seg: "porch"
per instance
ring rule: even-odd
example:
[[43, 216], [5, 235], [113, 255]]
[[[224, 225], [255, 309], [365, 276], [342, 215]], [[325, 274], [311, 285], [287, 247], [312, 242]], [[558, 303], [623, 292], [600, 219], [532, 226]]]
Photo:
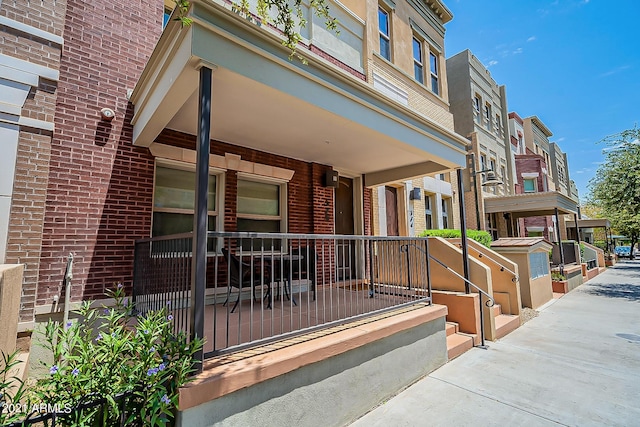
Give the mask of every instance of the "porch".
[[431, 305], [431, 288], [429, 240], [425, 238], [407, 238], [258, 233], [208, 232], [207, 239], [206, 283], [204, 288], [194, 290], [205, 294], [199, 299], [192, 298], [192, 237], [190, 233], [141, 240], [136, 243], [134, 286], [133, 292], [136, 308], [140, 313], [167, 308], [177, 329], [191, 334], [193, 321], [203, 328], [206, 341], [203, 359], [262, 345], [388, 311], [417, 304]]

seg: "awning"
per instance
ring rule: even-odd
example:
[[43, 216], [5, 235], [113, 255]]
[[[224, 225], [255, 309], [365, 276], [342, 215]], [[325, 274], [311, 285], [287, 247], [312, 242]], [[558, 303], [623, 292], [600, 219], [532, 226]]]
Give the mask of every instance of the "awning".
[[536, 216], [544, 216], [555, 215], [557, 209], [559, 215], [572, 214], [577, 214], [578, 208], [577, 202], [561, 193], [555, 192], [546, 192], [519, 194], [514, 196], [494, 197], [489, 197], [484, 199], [485, 209], [486, 213], [510, 213], [513, 218], [520, 218]]
[[[134, 145], [149, 146], [162, 131], [167, 128], [193, 135], [197, 134], [199, 68], [204, 67], [212, 68], [211, 139], [300, 160], [333, 166], [337, 170], [364, 177], [365, 185], [372, 186], [442, 172], [465, 165], [466, 139], [402, 104], [380, 93], [370, 85], [346, 71], [337, 69], [331, 62], [305, 49], [298, 50], [308, 62], [288, 58], [290, 52], [281, 45], [279, 35], [267, 28], [261, 28], [230, 10], [230, 6], [214, 1], [193, 0], [189, 16], [194, 22], [185, 28], [170, 20], [131, 96], [136, 111], [132, 120]], [[352, 52], [364, 63], [366, 59], [363, 41], [362, 49]], [[366, 32], [365, 24], [356, 20], [351, 25], [358, 31]]]
[[[610, 228], [611, 226], [610, 221], [605, 218], [600, 218], [596, 219], [578, 219], [578, 229], [603, 228]], [[566, 221], [565, 223], [568, 228], [575, 228], [576, 226], [574, 221]]]

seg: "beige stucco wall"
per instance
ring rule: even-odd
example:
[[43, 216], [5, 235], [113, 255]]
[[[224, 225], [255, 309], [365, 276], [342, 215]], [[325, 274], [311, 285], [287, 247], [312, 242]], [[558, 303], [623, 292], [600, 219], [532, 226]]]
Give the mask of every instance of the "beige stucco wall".
[[[550, 274], [531, 280], [530, 276], [529, 253], [525, 248], [522, 252], [502, 251], [498, 248], [497, 251], [518, 265], [519, 278], [522, 307], [537, 308], [545, 304], [553, 298], [553, 294]], [[542, 252], [548, 252], [543, 250]]]
[[[453, 117], [448, 108], [448, 87], [446, 73], [446, 63], [444, 49], [444, 30], [441, 24], [433, 24], [427, 20], [407, 2], [396, 2], [395, 7], [390, 10], [390, 24], [391, 62], [379, 56], [378, 9], [378, 2], [374, 0], [367, 0], [367, 30], [366, 43], [367, 59], [366, 72], [368, 81], [373, 84], [373, 76], [374, 72], [406, 95], [408, 106], [439, 124], [453, 130]], [[420, 84], [414, 79], [412, 45], [412, 41], [414, 32], [411, 26], [411, 20], [430, 38], [426, 42], [430, 44], [434, 52], [438, 55], [440, 89], [437, 95], [430, 90], [429, 80], [425, 79], [425, 84]], [[428, 55], [424, 55], [423, 62], [426, 70], [428, 70]], [[434, 14], [430, 14], [434, 22], [440, 20]]]
[[[436, 237], [429, 237], [429, 254], [459, 275], [464, 277], [464, 270], [461, 249], [444, 239]], [[431, 270], [431, 284], [433, 290], [465, 292], [465, 282], [437, 262], [432, 260], [430, 263]], [[493, 295], [493, 289], [491, 271], [486, 265], [473, 258], [469, 258], [469, 280], [489, 295]], [[487, 339], [492, 340], [495, 338], [495, 320], [491, 308], [483, 304], [484, 324], [485, 335]], [[487, 300], [483, 296], [483, 302]], [[474, 292], [473, 287], [470, 291]]]
[[[468, 250], [469, 256], [481, 262], [491, 270], [491, 274], [493, 290], [493, 296], [497, 303], [501, 305], [502, 313], [504, 314], [519, 315], [522, 304], [521, 299], [519, 282], [513, 278], [519, 278], [518, 265], [514, 262], [494, 251], [484, 246], [473, 240], [468, 239]], [[447, 239], [459, 247], [461, 244], [461, 239]]]
[[24, 266], [21, 264], [0, 265], [0, 350], [6, 354], [11, 353], [15, 350], [16, 346], [17, 327], [23, 276], [23, 270]]

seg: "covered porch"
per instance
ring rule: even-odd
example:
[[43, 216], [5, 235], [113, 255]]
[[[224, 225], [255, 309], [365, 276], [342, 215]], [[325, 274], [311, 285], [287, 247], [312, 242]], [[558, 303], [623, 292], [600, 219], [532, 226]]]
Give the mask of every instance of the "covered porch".
[[[435, 366], [446, 361], [444, 321], [446, 307], [432, 307], [427, 240], [371, 237], [371, 187], [459, 168], [465, 164], [465, 139], [373, 89], [361, 71], [366, 60], [362, 43], [350, 41], [350, 59], [342, 64], [303, 46], [298, 52], [306, 63], [290, 58], [276, 31], [253, 24], [231, 10], [225, 2], [195, 0], [189, 12], [193, 24], [185, 28], [170, 20], [130, 99], [136, 107], [133, 119], [133, 145], [147, 147], [156, 158], [152, 237], [136, 242], [134, 292], [136, 307], [142, 312], [169, 306], [177, 329], [207, 339], [201, 358], [204, 368], [199, 378], [210, 386], [215, 374], [207, 360], [237, 355], [293, 343], [335, 328], [353, 337], [360, 322], [388, 313], [395, 318], [400, 310], [428, 310], [429, 316], [409, 316], [402, 328], [371, 335], [364, 341], [354, 340], [355, 349], [385, 341], [385, 360], [394, 358], [395, 332], [411, 329], [437, 353], [424, 366]], [[167, 227], [182, 234], [163, 233], [154, 225], [180, 214], [183, 224], [194, 224], [181, 230]], [[252, 359], [251, 386], [266, 380], [259, 373], [272, 367], [269, 361]], [[297, 380], [322, 387], [323, 374], [311, 382], [301, 370], [294, 369]], [[364, 30], [364, 23], [347, 16], [344, 21], [354, 33]], [[181, 396], [181, 408], [204, 404], [199, 400]], [[404, 382], [414, 381], [420, 370], [402, 376]], [[226, 393], [210, 393], [205, 399], [217, 399]], [[173, 205], [177, 194], [184, 195], [179, 206]], [[328, 355], [333, 348], [312, 350]], [[189, 182], [193, 184], [177, 188], [177, 182]], [[335, 43], [347, 42], [335, 35]]]

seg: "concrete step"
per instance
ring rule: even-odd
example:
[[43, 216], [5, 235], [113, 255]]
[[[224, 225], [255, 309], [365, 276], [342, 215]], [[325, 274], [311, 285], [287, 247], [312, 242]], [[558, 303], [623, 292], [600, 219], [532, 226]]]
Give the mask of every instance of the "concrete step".
[[447, 337], [451, 335], [459, 332], [459, 327], [458, 323], [452, 322], [446, 322], [446, 335]]
[[497, 304], [494, 304], [492, 308], [494, 316], [494, 317], [498, 316], [502, 314], [501, 305], [496, 303]]
[[448, 356], [448, 360], [451, 360], [457, 357], [473, 347], [473, 340], [472, 336], [455, 333], [446, 337], [447, 345]]
[[495, 317], [496, 339], [502, 338], [520, 326], [520, 316], [514, 315], [501, 314]]

